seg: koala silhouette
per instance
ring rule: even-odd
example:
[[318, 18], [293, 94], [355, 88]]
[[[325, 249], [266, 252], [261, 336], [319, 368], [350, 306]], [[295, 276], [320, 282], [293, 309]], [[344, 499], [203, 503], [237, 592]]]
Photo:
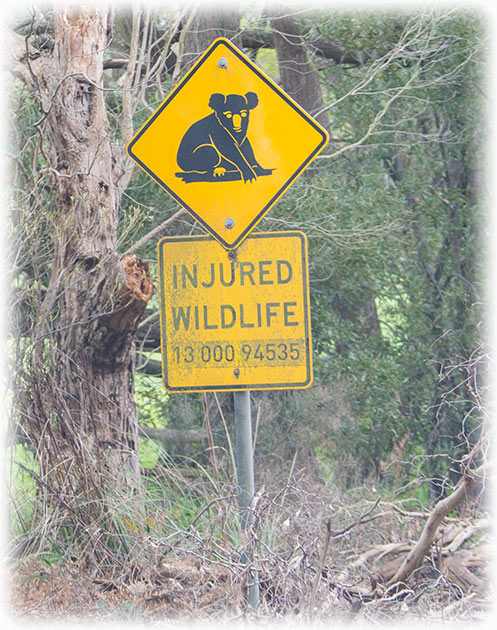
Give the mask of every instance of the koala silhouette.
[[230, 181], [243, 179], [244, 182], [251, 182], [261, 176], [270, 175], [274, 169], [263, 169], [255, 158], [253, 150], [247, 135], [250, 113], [258, 104], [258, 96], [253, 92], [248, 92], [244, 95], [232, 94], [226, 95], [215, 93], [210, 96], [209, 105], [214, 112], [192, 124], [182, 138], [177, 154], [177, 163], [184, 172], [175, 174], [187, 183], [197, 181]]

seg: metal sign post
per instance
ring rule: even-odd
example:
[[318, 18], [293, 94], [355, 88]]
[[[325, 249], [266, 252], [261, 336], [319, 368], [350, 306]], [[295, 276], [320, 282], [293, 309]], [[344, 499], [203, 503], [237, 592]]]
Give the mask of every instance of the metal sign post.
[[[184, 208], [218, 241], [204, 237], [167, 237], [159, 243], [161, 342], [164, 387], [171, 392], [234, 391], [238, 488], [242, 532], [248, 532], [254, 522], [254, 479], [250, 403], [250, 389], [309, 388], [312, 380], [312, 366], [306, 238], [299, 232], [257, 234], [247, 238], [261, 219], [329, 141], [327, 131], [282, 90], [226, 38], [218, 38], [132, 138], [127, 148], [129, 156]], [[256, 611], [259, 597], [255, 565], [248, 543], [241, 559], [248, 569], [248, 604]]]
[[212, 238], [204, 236], [166, 237], [159, 242], [159, 265], [163, 382], [166, 389], [172, 392], [205, 391], [234, 391], [235, 433], [235, 454], [242, 541], [241, 563], [245, 568], [248, 603], [253, 612], [258, 611], [259, 589], [254, 542], [250, 540], [255, 520], [254, 497], [255, 492], [250, 397], [250, 390], [297, 388], [308, 387], [312, 381], [312, 361], [306, 236], [296, 231], [259, 233], [247, 237], [234, 253], [221, 248]]
[[[255, 490], [253, 457], [250, 393], [249, 391], [234, 392], [235, 434], [236, 464], [237, 470], [238, 496], [242, 535], [249, 531], [255, 520], [255, 516], [252, 503], [254, 498]], [[254, 556], [254, 545], [249, 543], [248, 536], [244, 541], [245, 547], [241, 556], [241, 561], [247, 568], [248, 603], [253, 610], [257, 612], [259, 597], [259, 588], [257, 572]]]

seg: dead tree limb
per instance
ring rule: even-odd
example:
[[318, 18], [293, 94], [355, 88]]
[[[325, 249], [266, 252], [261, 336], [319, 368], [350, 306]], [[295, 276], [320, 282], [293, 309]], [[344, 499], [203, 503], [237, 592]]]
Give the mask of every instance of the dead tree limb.
[[165, 447], [171, 442], [200, 442], [207, 439], [207, 434], [205, 430], [201, 429], [183, 429], [161, 428], [139, 426], [139, 433], [150, 439], [154, 439], [162, 442]]
[[393, 577], [388, 581], [388, 586], [404, 581], [411, 575], [414, 570], [420, 566], [432, 543], [437, 530], [444, 518], [458, 505], [463, 501], [483, 478], [484, 474], [485, 465], [482, 465], [473, 471], [467, 470], [456, 486], [452, 494], [437, 503], [430, 515], [426, 523], [422, 533], [418, 541], [409, 553], [400, 567]]

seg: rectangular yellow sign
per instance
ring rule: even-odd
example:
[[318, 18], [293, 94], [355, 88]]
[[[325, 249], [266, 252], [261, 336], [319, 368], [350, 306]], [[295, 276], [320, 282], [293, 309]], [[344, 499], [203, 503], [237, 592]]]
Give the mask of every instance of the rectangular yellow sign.
[[171, 392], [261, 389], [305, 388], [311, 384], [312, 376], [310, 317], [306, 236], [300, 232], [271, 232], [253, 234], [235, 250], [229, 252], [208, 236], [165, 237], [158, 243], [163, 381], [166, 389]]

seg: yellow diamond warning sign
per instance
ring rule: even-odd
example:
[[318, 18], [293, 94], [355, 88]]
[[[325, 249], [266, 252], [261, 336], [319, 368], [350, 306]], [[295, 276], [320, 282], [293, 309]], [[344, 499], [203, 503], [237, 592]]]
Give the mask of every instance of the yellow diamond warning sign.
[[178, 202], [188, 211], [227, 249], [236, 248], [284, 192], [324, 147], [328, 139], [327, 132], [227, 39], [216, 39], [195, 65], [136, 134], [128, 146], [128, 154]]
[[302, 388], [309, 386], [312, 380], [311, 342], [306, 237], [300, 232], [256, 233], [246, 239], [236, 251], [227, 251], [208, 236], [165, 237], [158, 244], [163, 379], [165, 388], [173, 392], [226, 390]]

